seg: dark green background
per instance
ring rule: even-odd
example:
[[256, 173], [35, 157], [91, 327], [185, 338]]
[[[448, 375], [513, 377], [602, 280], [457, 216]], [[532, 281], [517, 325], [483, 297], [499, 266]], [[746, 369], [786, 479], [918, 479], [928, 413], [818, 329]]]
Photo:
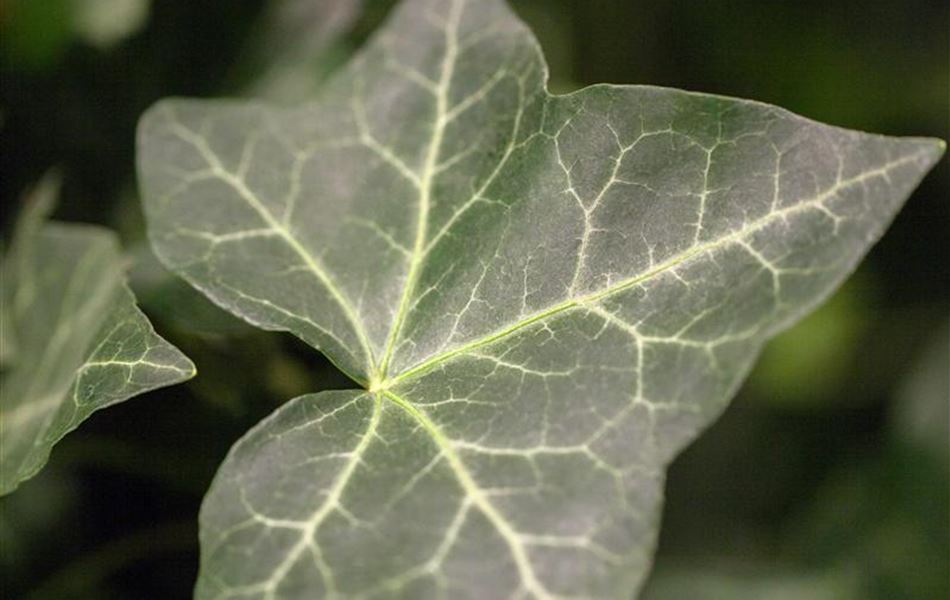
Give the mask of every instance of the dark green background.
[[[771, 345], [755, 373], [724, 417], [672, 465], [653, 590], [655, 597], [759, 598], [785, 591], [791, 597], [934, 599], [950, 597], [947, 413], [950, 187], [946, 158], [924, 183], [858, 273], [825, 308]], [[287, 336], [257, 333], [227, 322], [197, 336], [174, 313], [195, 301], [182, 287], [141, 285], [140, 300], [160, 331], [195, 359], [200, 375], [190, 384], [150, 394], [98, 414], [56, 448], [46, 472], [0, 503], [0, 563], [3, 597], [92, 598], [187, 598], [197, 569], [197, 508], [228, 446], [276, 405], [299, 393], [349, 385], [323, 359]], [[649, 83], [762, 100], [831, 124], [896, 135], [949, 136], [950, 3], [930, 0], [821, 1], [517, 0], [514, 5], [537, 33], [551, 63], [553, 91], [566, 91], [594, 82]], [[54, 164], [61, 168], [66, 183], [57, 218], [102, 223], [119, 230], [132, 250], [142, 236], [133, 176], [134, 129], [139, 113], [163, 95], [212, 96], [241, 94], [268, 60], [263, 1], [209, 0], [154, 0], [145, 28], [107, 50], [93, 48], [74, 32], [70, 15], [76, 0], [0, 0], [2, 91], [0, 95], [0, 151], [3, 230], [8, 233], [22, 191]], [[377, 25], [392, 2], [369, 0], [360, 20], [325, 54], [320, 73], [340, 63]], [[920, 405], [937, 411], [937, 422], [908, 427]]]

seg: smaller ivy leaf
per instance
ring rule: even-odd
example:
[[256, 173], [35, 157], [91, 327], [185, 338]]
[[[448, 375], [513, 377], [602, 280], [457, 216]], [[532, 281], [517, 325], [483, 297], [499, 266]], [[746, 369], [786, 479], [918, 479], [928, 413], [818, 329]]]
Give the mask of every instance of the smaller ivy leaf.
[[0, 495], [8, 494], [43, 468], [54, 445], [93, 412], [144, 392], [190, 379], [196, 372], [193, 363], [157, 334], [135, 304], [134, 298], [124, 282], [124, 262], [115, 235], [100, 227], [46, 222], [58, 190], [56, 179], [48, 176], [34, 191], [18, 223], [11, 248], [3, 263], [3, 344], [15, 343], [15, 352], [3, 352], [5, 360], [0, 389]]

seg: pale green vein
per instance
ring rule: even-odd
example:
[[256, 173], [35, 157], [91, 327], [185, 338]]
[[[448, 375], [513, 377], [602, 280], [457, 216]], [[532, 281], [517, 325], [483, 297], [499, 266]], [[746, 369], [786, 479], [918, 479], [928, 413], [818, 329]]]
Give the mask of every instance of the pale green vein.
[[[349, 459], [329, 490], [323, 503], [301, 524], [299, 541], [288, 552], [283, 561], [276, 567], [271, 575], [261, 588], [265, 593], [265, 598], [276, 598], [276, 589], [300, 557], [309, 548], [314, 548], [314, 537], [319, 527], [330, 513], [340, 508], [340, 501], [366, 450], [375, 436], [381, 419], [382, 405], [379, 395], [374, 397], [374, 406], [371, 418], [366, 430], [353, 450]], [[335, 596], [337, 593], [331, 570], [321, 570], [327, 589], [327, 596]]]
[[508, 521], [502, 513], [494, 506], [478, 484], [454, 449], [452, 442], [425, 413], [403, 398], [387, 390], [384, 395], [402, 409], [426, 431], [447, 461], [466, 496], [482, 513], [491, 523], [508, 547], [522, 581], [523, 587], [537, 598], [543, 599], [553, 597], [538, 579], [519, 533]]
[[890, 161], [877, 168], [837, 182], [826, 190], [815, 196], [779, 210], [771, 212], [720, 238], [698, 246], [694, 246], [651, 269], [634, 277], [619, 282], [604, 289], [579, 297], [571, 298], [492, 333], [431, 357], [407, 369], [397, 376], [383, 382], [379, 387], [385, 389], [424, 373], [455, 357], [498, 341], [534, 324], [564, 312], [598, 302], [610, 296], [644, 283], [674, 269], [690, 260], [726, 247], [774, 223], [799, 213], [811, 210], [827, 211], [824, 203], [843, 190], [861, 184], [875, 177], [886, 177], [891, 170], [916, 161], [930, 152], [928, 149]]
[[439, 80], [436, 91], [436, 120], [433, 126], [433, 133], [427, 150], [421, 178], [416, 233], [407, 278], [400, 301], [397, 315], [388, 337], [382, 360], [374, 377], [375, 382], [386, 380], [389, 363], [394, 353], [398, 339], [406, 319], [422, 266], [428, 232], [429, 211], [434, 180], [438, 171], [438, 163], [445, 131], [449, 121], [449, 93], [457, 59], [458, 43], [458, 30], [461, 18], [461, 2], [453, 0], [445, 28], [445, 47]]
[[227, 184], [264, 220], [266, 224], [294, 250], [343, 311], [344, 315], [354, 329], [367, 362], [368, 372], [372, 372], [373, 352], [363, 323], [352, 306], [326, 269], [322, 266], [317, 258], [303, 246], [300, 242], [264, 205], [253, 191], [248, 188], [245, 182], [225, 168], [218, 157], [208, 145], [205, 139], [178, 122], [169, 107], [168, 117], [170, 130], [181, 139], [190, 144], [199, 152], [216, 176]]

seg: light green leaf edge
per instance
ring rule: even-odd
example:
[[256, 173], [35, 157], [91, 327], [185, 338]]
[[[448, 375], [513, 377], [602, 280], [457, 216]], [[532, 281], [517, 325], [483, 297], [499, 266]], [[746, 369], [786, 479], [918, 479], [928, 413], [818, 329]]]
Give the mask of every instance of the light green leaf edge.
[[543, 91], [547, 72], [534, 39], [498, 0], [408, 0], [359, 56], [309, 106], [280, 110], [257, 103], [164, 101], [144, 115], [139, 132], [139, 170], [152, 244], [162, 261], [224, 308], [265, 329], [290, 331], [322, 351], [366, 391], [327, 392], [291, 400], [236, 444], [207, 495], [201, 514], [202, 566], [196, 594], [199, 598], [394, 597], [629, 597], [648, 571], [655, 542], [665, 465], [727, 404], [766, 339], [813, 309], [848, 275], [944, 149], [938, 140], [885, 138], [825, 126], [760, 103], [644, 86], [596, 86], [560, 98]]
[[136, 308], [133, 296], [124, 283], [124, 260], [114, 234], [100, 227], [46, 222], [59, 188], [55, 176], [48, 176], [30, 196], [16, 227], [13, 243], [2, 265], [3, 341], [16, 340], [15, 352], [2, 352], [6, 358], [0, 384], [0, 496], [10, 493], [44, 466], [54, 445], [95, 411], [151, 390], [187, 380], [195, 374], [194, 364], [154, 332], [146, 317]]

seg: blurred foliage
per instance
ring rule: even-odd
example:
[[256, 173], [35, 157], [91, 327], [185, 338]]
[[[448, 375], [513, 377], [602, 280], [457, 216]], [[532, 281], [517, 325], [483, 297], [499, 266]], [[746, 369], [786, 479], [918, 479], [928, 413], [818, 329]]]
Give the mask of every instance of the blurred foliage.
[[[883, 427], [880, 443], [864, 448], [851, 445], [817, 484], [809, 487], [807, 497], [764, 543], [755, 527], [745, 531], [747, 549], [738, 548], [735, 534], [715, 541], [704, 551], [695, 539], [661, 557], [646, 596], [653, 600], [688, 598], [707, 600], [722, 598], [831, 598], [843, 600], [933, 599], [950, 597], [950, 473], [948, 467], [947, 408], [950, 403], [950, 352], [950, 329], [946, 325], [937, 331], [925, 353], [914, 362], [895, 392], [890, 417]], [[708, 534], [711, 528], [699, 519], [693, 525]]]
[[950, 598], [950, 473], [948, 469], [948, 414], [950, 374], [950, 328], [945, 323], [931, 339], [929, 345], [908, 371], [906, 380], [897, 388], [882, 448], [860, 459], [838, 465], [829, 475], [790, 532], [790, 551], [810, 563], [856, 574], [861, 583], [861, 598]]
[[[53, 164], [61, 165], [65, 191], [56, 218], [106, 224], [120, 231], [130, 257], [132, 284], [159, 331], [196, 361], [200, 375], [187, 385], [152, 393], [96, 416], [55, 450], [48, 471], [0, 503], [0, 575], [3, 597], [118, 598], [188, 598], [197, 566], [196, 519], [201, 497], [232, 442], [276, 406], [299, 393], [348, 386], [345, 377], [286, 336], [251, 330], [166, 273], [148, 251], [134, 186], [134, 130], [139, 113], [160, 97], [242, 95], [292, 103], [306, 98], [365, 40], [393, 4], [393, 0], [0, 0], [0, 185], [5, 233], [16, 214], [18, 194]], [[926, 180], [853, 280], [812, 317], [773, 341], [738, 398], [715, 426], [677, 460], [668, 476], [667, 508], [649, 598], [933, 599], [949, 597], [950, 547], [948, 339], [950, 184], [945, 164]], [[950, 137], [950, 4], [942, 0], [819, 1], [687, 0], [511, 0], [536, 32], [551, 66], [551, 89], [563, 93], [596, 82], [657, 84], [763, 100], [828, 123], [890, 134]]]
[[74, 0], [74, 29], [79, 37], [87, 43], [101, 49], [108, 49], [141, 29], [147, 20], [151, 0]]
[[35, 2], [28, 0], [7, 0], [3, 3], [0, 25], [2, 44], [5, 66], [22, 69], [48, 69], [62, 56], [74, 33], [72, 0], [52, 0], [45, 2]]
[[326, 77], [356, 49], [343, 35], [351, 29], [363, 11], [363, 0], [331, 0], [320, 2], [309, 0], [285, 0], [269, 3], [241, 64], [241, 69], [247, 80], [247, 94], [286, 104], [305, 101], [315, 94]]
[[868, 273], [863, 272], [850, 280], [822, 307], [790, 330], [773, 340], [764, 351], [747, 385], [761, 400], [774, 403], [780, 408], [814, 410], [822, 408], [830, 400], [851, 403], [869, 399], [867, 395], [851, 395], [845, 388], [853, 371], [862, 369], [862, 348], [870, 329], [870, 304], [875, 292]]
[[138, 31], [147, 20], [151, 0], [5, 0], [0, 15], [0, 30], [6, 66], [16, 69], [43, 70], [52, 68], [63, 57], [71, 42], [76, 40], [102, 50], [106, 50]]
[[644, 600], [734, 600], [744, 598], [759, 600], [834, 600], [857, 599], [854, 583], [845, 578], [828, 575], [817, 575], [800, 572], [776, 572], [775, 567], [757, 570], [747, 565], [738, 568], [718, 565], [716, 569], [665, 569], [661, 566], [655, 574], [650, 586], [644, 593]]
[[[76, 499], [71, 493], [73, 482], [69, 481], [70, 476], [61, 469], [50, 468], [3, 502], [0, 514], [0, 547], [4, 548], [0, 556], [0, 566], [5, 574], [24, 570], [35, 555], [43, 552], [40, 542], [45, 534], [63, 525], [67, 517], [73, 516], [76, 508]], [[75, 532], [66, 528], [65, 542], [71, 542]]]
[[942, 328], [937, 331], [923, 355], [914, 365], [914, 369], [899, 389], [899, 402], [894, 408], [894, 418], [893, 435], [895, 439], [906, 443], [945, 463], [944, 467], [950, 466], [950, 401], [945, 401], [950, 387], [950, 322], [945, 322]]

